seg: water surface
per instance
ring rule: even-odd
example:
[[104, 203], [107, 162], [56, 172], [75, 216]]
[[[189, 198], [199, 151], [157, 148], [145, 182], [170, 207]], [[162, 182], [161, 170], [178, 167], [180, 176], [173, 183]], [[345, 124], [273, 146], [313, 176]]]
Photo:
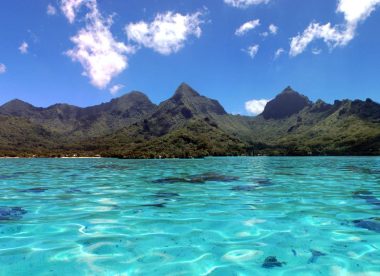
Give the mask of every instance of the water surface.
[[0, 159], [0, 275], [376, 275], [380, 275], [380, 157], [312, 157], [300, 158], [258, 157], [254, 158], [207, 158], [203, 160], [128, 160], [106, 159]]

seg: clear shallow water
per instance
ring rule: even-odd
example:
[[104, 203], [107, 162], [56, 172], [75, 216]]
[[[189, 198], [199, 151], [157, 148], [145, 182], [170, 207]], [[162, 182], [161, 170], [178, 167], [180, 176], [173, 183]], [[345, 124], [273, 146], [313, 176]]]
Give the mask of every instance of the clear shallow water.
[[[0, 167], [0, 275], [375, 275], [380, 275], [380, 228], [380, 220], [374, 219], [380, 215], [380, 158], [317, 157], [299, 158], [212, 158], [201, 160], [130, 160], [94, 159], [1, 159]], [[262, 267], [267, 256], [276, 257], [277, 262], [267, 263], [271, 268]], [[10, 207], [22, 207], [25, 212]], [[221, 175], [229, 177], [219, 179]]]

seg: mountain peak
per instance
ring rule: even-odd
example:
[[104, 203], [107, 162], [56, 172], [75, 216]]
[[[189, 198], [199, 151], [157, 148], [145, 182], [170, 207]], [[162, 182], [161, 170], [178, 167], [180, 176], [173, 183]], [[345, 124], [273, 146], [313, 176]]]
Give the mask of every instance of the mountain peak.
[[0, 107], [0, 112], [4, 114], [8, 114], [13, 115], [23, 114], [37, 108], [28, 103], [18, 99], [14, 99], [6, 103]]
[[141, 96], [146, 97], [146, 95], [142, 92], [134, 90], [132, 91], [124, 94], [117, 98], [121, 98], [133, 96]]
[[310, 100], [305, 96], [299, 93], [294, 90], [289, 86], [288, 86], [279, 94], [272, 100], [268, 102], [262, 114], [265, 119], [280, 119], [285, 118], [297, 113], [307, 106], [312, 104]]
[[106, 109], [122, 111], [123, 112], [132, 108], [133, 109], [142, 109], [151, 110], [156, 107], [155, 106], [145, 94], [141, 92], [137, 91], [133, 91], [131, 92], [123, 95], [117, 98], [112, 99], [111, 101], [102, 106]]
[[168, 101], [177, 106], [182, 105], [186, 106], [190, 110], [195, 114], [200, 114], [207, 115], [214, 114], [221, 115], [226, 114], [226, 112], [219, 102], [201, 95], [186, 83], [182, 83], [175, 92], [173, 97], [168, 100]]
[[329, 104], [320, 99], [319, 99], [311, 106], [310, 111], [311, 112], [315, 113], [318, 112], [324, 112], [330, 110], [330, 108], [333, 106]]
[[184, 82], [180, 84], [180, 85], [176, 90], [174, 96], [178, 96], [183, 97], [183, 96], [188, 97], [196, 97], [201, 95], [197, 92], [190, 86], [186, 83]]
[[150, 102], [149, 98], [143, 93], [139, 91], [132, 91], [130, 92], [125, 94], [119, 97], [112, 100], [113, 101], [148, 101]]
[[26, 102], [19, 99], [14, 99], [4, 104], [3, 107], [6, 106], [32, 106], [32, 105]]
[[291, 86], [287, 86], [280, 94], [292, 94], [297, 93]]

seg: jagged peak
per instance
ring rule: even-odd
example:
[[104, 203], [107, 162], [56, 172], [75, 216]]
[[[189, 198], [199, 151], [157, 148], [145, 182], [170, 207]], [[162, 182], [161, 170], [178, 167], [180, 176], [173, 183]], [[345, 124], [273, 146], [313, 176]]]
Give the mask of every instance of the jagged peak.
[[287, 86], [286, 88], [281, 91], [283, 92], [280, 92], [277, 96], [277, 97], [283, 95], [298, 95], [306, 98], [308, 98], [295, 90], [290, 86]]
[[297, 92], [289, 85], [279, 94], [297, 93], [299, 92]]
[[182, 96], [192, 97], [196, 97], [201, 95], [196, 91], [189, 85], [186, 83], [184, 82], [179, 85], [179, 86], [176, 90], [174, 94], [174, 96], [179, 96], [184, 97]]
[[327, 111], [333, 106], [320, 99], [319, 99], [311, 106], [310, 111], [313, 112], [322, 112]]
[[227, 114], [223, 107], [222, 107], [218, 101], [209, 98], [205, 96], [201, 95], [186, 83], [182, 83], [176, 90], [173, 96], [167, 100], [163, 101], [159, 106], [159, 112], [163, 111], [166, 112], [169, 110], [174, 110], [184, 108], [191, 111], [193, 114], [209, 116], [210, 115], [222, 115]]
[[327, 103], [321, 99], [318, 99], [315, 103], [316, 105], [325, 104]]

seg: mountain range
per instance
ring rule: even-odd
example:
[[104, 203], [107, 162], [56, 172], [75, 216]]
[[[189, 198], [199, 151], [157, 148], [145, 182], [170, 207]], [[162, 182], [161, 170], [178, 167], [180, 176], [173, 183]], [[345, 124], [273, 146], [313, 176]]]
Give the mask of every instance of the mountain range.
[[17, 99], [0, 106], [0, 156], [37, 156], [41, 157], [74, 156], [96, 156], [130, 158], [161, 158], [176, 157], [185, 158], [211, 156], [244, 155], [380, 155], [380, 105], [370, 99], [364, 100], [337, 100], [331, 105], [320, 100], [313, 102], [303, 95], [288, 87], [267, 104], [262, 114], [254, 117], [228, 114], [219, 102], [201, 95], [184, 82], [177, 89], [172, 97], [158, 105], [151, 102], [147, 96], [140, 92], [133, 92], [99, 105], [83, 108], [65, 104], [56, 104], [46, 108], [37, 107]]

